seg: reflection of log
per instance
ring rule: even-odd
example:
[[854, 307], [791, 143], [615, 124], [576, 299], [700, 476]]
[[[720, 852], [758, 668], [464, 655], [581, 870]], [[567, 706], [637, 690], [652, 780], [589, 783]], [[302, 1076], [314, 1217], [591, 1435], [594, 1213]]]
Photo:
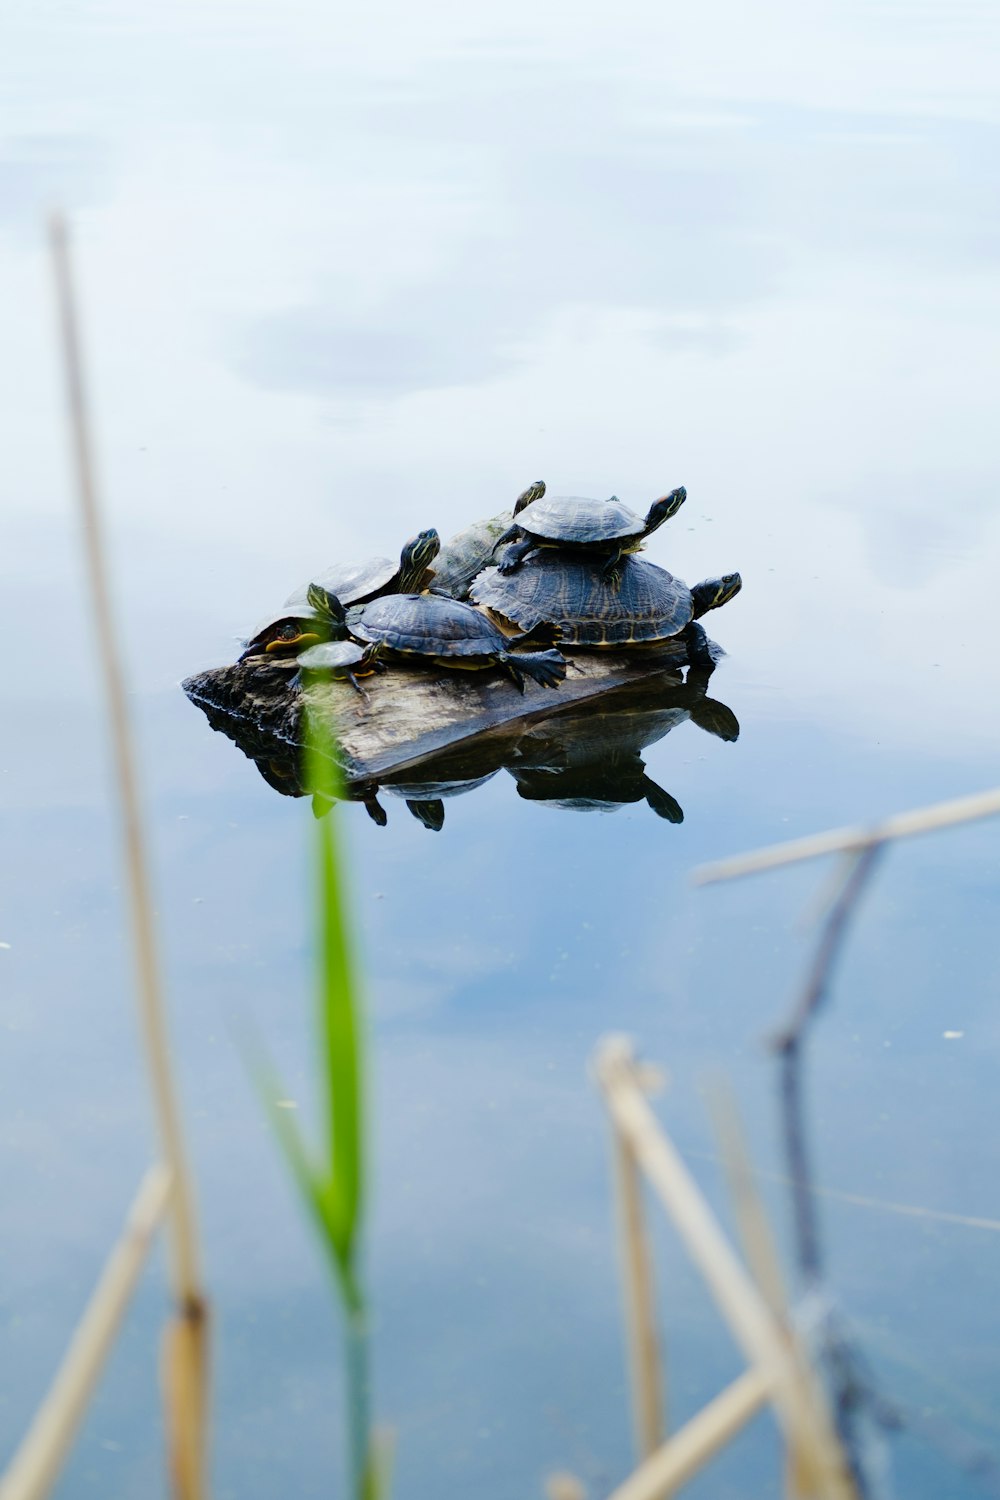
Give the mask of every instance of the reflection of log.
[[669, 640], [655, 651], [638, 653], [582, 652], [571, 657], [566, 680], [554, 691], [528, 680], [524, 694], [500, 671], [465, 672], [397, 666], [364, 680], [366, 697], [356, 693], [348, 683], [334, 681], [314, 685], [303, 695], [293, 683], [294, 665], [255, 659], [199, 674], [182, 684], [189, 697], [205, 709], [216, 728], [221, 714], [292, 744], [301, 743], [301, 711], [304, 700], [319, 707], [343, 749], [349, 779], [381, 779], [446, 748], [597, 697], [613, 689], [686, 666], [684, 643]]

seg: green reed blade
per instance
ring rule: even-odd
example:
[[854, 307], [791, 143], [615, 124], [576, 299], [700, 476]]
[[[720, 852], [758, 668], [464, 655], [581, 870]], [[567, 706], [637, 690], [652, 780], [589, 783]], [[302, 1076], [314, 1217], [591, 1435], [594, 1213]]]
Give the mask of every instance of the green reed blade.
[[[325, 1085], [327, 1169], [325, 1185], [325, 1204], [334, 1244], [345, 1275], [352, 1280], [355, 1245], [362, 1209], [363, 1187], [363, 1128], [362, 1065], [358, 993], [344, 893], [335, 818], [330, 815], [318, 821], [315, 828], [318, 969], [317, 979], [322, 1068]], [[313, 793], [333, 800], [340, 790], [338, 769], [325, 728], [312, 716], [307, 721], [306, 784]]]

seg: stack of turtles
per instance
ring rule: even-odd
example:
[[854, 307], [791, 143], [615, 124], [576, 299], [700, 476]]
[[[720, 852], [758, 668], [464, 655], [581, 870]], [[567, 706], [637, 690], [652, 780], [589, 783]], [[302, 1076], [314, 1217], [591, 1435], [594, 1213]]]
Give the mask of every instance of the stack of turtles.
[[654, 501], [642, 519], [614, 496], [607, 500], [549, 496], [540, 480], [519, 495], [512, 510], [473, 524], [442, 547], [436, 530], [423, 530], [403, 547], [398, 565], [385, 558], [332, 568], [300, 589], [249, 638], [241, 660], [262, 656], [345, 681], [363, 692], [357, 679], [394, 661], [465, 670], [500, 666], [524, 692], [525, 677], [552, 689], [566, 676], [566, 659], [552, 643], [576, 649], [648, 649], [675, 638], [683, 639], [690, 663], [711, 670], [713, 662], [699, 617], [732, 599], [742, 585], [737, 572], [689, 587], [664, 569], [636, 556], [650, 534], [678, 511], [687, 496], [682, 486]]

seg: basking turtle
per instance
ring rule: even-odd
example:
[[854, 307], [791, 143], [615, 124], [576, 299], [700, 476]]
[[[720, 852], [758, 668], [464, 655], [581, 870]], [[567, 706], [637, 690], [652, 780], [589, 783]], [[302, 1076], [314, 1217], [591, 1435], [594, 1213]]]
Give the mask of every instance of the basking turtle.
[[357, 680], [361, 676], [366, 676], [380, 669], [381, 664], [378, 659], [381, 651], [380, 643], [362, 646], [351, 640], [327, 640], [310, 646], [296, 657], [296, 664], [300, 669], [336, 680], [347, 680], [360, 695], [367, 696]]
[[515, 509], [515, 522], [498, 544], [511, 541], [498, 565], [500, 573], [513, 573], [534, 549], [556, 547], [598, 552], [605, 556], [604, 567], [605, 576], [616, 576], [623, 558], [641, 547], [646, 537], [677, 512], [686, 499], [686, 488], [680, 487], [653, 502], [643, 520], [613, 495], [608, 501], [579, 497], [540, 497]]
[[[502, 538], [510, 532], [512, 512], [507, 510], [487, 519], [478, 521], [451, 538], [442, 548], [435, 562], [431, 591], [462, 600], [467, 600], [470, 585], [474, 577], [492, 561], [497, 546]], [[513, 508], [513, 515], [545, 494], [544, 481], [537, 481], [521, 493]]]
[[[381, 595], [396, 592], [411, 592], [424, 588], [431, 575], [430, 566], [440, 549], [440, 539], [436, 529], [428, 528], [407, 542], [401, 552], [398, 565], [385, 558], [376, 558], [360, 564], [344, 564], [328, 570], [316, 582], [345, 606], [361, 604]], [[322, 615], [309, 600], [310, 583], [295, 591], [286, 601], [280, 613], [263, 623], [246, 642], [246, 648], [239, 659], [259, 654], [292, 651], [330, 638], [331, 634]]]
[[[386, 595], [352, 611], [347, 622], [351, 636], [364, 643], [382, 643], [384, 656], [428, 661], [447, 668], [478, 669], [501, 665], [523, 691], [525, 675], [545, 686], [554, 687], [566, 676], [566, 659], [555, 649], [531, 652], [515, 651], [510, 648], [536, 640], [535, 632], [508, 639], [486, 615], [469, 604], [428, 593]], [[314, 586], [309, 591], [311, 601], [325, 603], [335, 630], [344, 614], [338, 600]]]
[[669, 572], [641, 558], [624, 558], [617, 584], [607, 578], [605, 569], [595, 560], [545, 551], [527, 560], [512, 576], [496, 568], [487, 569], [473, 584], [472, 597], [502, 623], [530, 633], [547, 623], [558, 628], [560, 644], [588, 648], [625, 648], [653, 646], [673, 637], [684, 637], [690, 661], [711, 671], [713, 664], [704, 630], [696, 622], [701, 615], [728, 602], [743, 586], [738, 572], [705, 581], [691, 589]]

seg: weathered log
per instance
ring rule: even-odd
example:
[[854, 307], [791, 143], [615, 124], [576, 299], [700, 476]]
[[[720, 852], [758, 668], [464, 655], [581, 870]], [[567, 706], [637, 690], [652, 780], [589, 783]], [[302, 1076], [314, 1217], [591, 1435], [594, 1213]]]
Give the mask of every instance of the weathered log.
[[[228, 733], [250, 754], [254, 733], [260, 733], [262, 756], [271, 740], [302, 746], [304, 706], [318, 710], [342, 750], [345, 775], [350, 782], [381, 781], [447, 749], [496, 735], [504, 736], [533, 719], [597, 699], [624, 686], [659, 679], [677, 679], [687, 660], [683, 642], [670, 640], [651, 653], [581, 652], [571, 655], [566, 680], [553, 690], [527, 680], [523, 695], [512, 680], [497, 671], [462, 672], [402, 666], [365, 678], [363, 696], [344, 681], [315, 682], [302, 691], [293, 662], [256, 658], [193, 676], [183, 683], [185, 693], [205, 711], [214, 727]], [[239, 726], [239, 735], [226, 725], [229, 720]]]

